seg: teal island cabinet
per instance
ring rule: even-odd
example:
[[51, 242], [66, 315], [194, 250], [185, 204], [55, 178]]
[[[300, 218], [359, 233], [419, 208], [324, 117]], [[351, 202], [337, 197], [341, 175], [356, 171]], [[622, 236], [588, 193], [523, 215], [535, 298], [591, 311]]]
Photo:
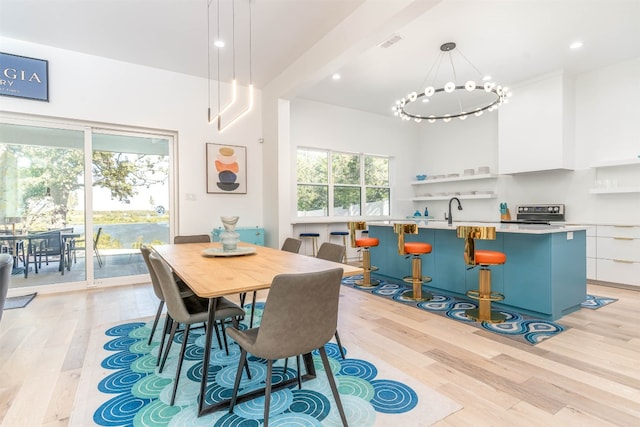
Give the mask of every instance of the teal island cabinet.
[[[495, 250], [506, 253], [506, 261], [504, 265], [491, 266], [492, 276], [492, 290], [504, 294], [504, 300], [499, 304], [495, 302], [493, 306], [548, 320], [556, 320], [567, 314], [577, 310], [586, 299], [586, 228], [577, 226], [525, 224], [482, 223], [462, 222], [451, 225], [438, 221], [417, 221], [419, 226], [418, 235], [405, 234], [405, 241], [417, 241], [431, 243], [432, 253], [422, 256], [422, 274], [433, 278], [426, 286], [460, 297], [465, 297], [466, 292], [478, 288], [478, 267], [469, 269], [464, 262], [464, 239], [457, 238], [456, 226], [492, 226], [496, 228], [496, 240], [475, 240], [476, 249]], [[378, 268], [378, 274], [402, 281], [402, 277], [411, 275], [411, 258], [397, 254], [397, 237], [393, 230], [393, 223], [409, 221], [369, 222], [369, 235], [380, 240], [379, 246], [371, 249], [371, 263]]]

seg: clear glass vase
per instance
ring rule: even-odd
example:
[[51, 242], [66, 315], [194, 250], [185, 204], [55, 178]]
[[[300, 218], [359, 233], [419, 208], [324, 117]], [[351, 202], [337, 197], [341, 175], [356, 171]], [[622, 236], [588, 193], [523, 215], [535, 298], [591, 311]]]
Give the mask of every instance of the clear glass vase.
[[220, 238], [222, 245], [223, 252], [232, 252], [237, 250], [237, 245], [239, 241], [239, 234], [234, 230], [239, 218], [240, 217], [236, 216], [225, 217], [220, 217], [225, 230], [220, 234]]

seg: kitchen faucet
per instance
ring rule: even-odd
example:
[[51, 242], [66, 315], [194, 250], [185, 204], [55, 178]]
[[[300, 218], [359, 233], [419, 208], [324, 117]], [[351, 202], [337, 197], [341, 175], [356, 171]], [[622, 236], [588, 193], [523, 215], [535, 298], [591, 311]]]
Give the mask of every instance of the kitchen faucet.
[[445, 219], [447, 219], [448, 223], [448, 225], [452, 225], [453, 220], [452, 215], [451, 205], [453, 200], [456, 200], [458, 205], [458, 210], [463, 210], [460, 200], [456, 197], [454, 197], [449, 200], [448, 209], [448, 216], [445, 215]]

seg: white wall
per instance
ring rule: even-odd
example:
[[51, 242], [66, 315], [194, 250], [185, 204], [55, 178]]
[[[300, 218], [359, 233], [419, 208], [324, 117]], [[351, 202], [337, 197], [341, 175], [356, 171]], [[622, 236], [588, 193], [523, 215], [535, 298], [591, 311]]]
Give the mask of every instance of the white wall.
[[[258, 142], [261, 132], [260, 91], [256, 95], [254, 110], [220, 135], [215, 126], [207, 124], [208, 80], [180, 74], [0, 37], [3, 52], [49, 60], [49, 103], [0, 96], [0, 112], [18, 113], [144, 128], [174, 131], [178, 133], [178, 205], [179, 222], [177, 232], [181, 234], [205, 233], [221, 225], [219, 217], [223, 215], [240, 215], [239, 226], [262, 226], [262, 147]], [[205, 176], [205, 146], [206, 142], [247, 146], [247, 194], [207, 194]], [[212, 82], [212, 103], [217, 103], [216, 82]], [[186, 200], [186, 194], [194, 194], [196, 201]]]

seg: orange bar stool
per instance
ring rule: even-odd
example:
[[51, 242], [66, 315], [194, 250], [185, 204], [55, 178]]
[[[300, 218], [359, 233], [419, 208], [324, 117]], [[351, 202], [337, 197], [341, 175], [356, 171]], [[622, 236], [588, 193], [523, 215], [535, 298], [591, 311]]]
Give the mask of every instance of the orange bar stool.
[[398, 236], [398, 253], [403, 256], [408, 255], [412, 256], [412, 275], [403, 277], [404, 281], [412, 284], [412, 290], [405, 292], [402, 296], [418, 302], [431, 300], [434, 296], [429, 292], [422, 290], [422, 283], [429, 282], [433, 279], [427, 276], [422, 276], [422, 268], [421, 255], [432, 253], [432, 245], [425, 242], [405, 242], [405, 234], [418, 234], [418, 225], [414, 223], [407, 224], [397, 223], [394, 226], [394, 231]]
[[[347, 244], [346, 239], [349, 234], [349, 232], [345, 231], [332, 231], [329, 238], [331, 241], [331, 238], [336, 237], [341, 237], [342, 239], [342, 244], [346, 249]], [[347, 251], [345, 250], [343, 257], [343, 263], [347, 263]]]
[[478, 308], [474, 309], [467, 309], [465, 312], [466, 316], [476, 321], [484, 321], [492, 323], [500, 323], [505, 321], [506, 316], [500, 312], [491, 310], [491, 303], [495, 301], [500, 301], [504, 300], [504, 295], [491, 291], [491, 271], [488, 267], [492, 265], [500, 265], [506, 263], [506, 256], [503, 252], [488, 250], [475, 250], [475, 240], [495, 240], [496, 236], [495, 227], [471, 226], [459, 226], [457, 229], [457, 238], [465, 238], [465, 248], [464, 255], [465, 263], [472, 268], [478, 265], [480, 266], [479, 277], [479, 288], [476, 290], [470, 290], [465, 294], [469, 297], [478, 301]]
[[320, 235], [319, 233], [314, 233], [310, 232], [308, 233], [300, 233], [299, 237], [300, 236], [301, 240], [307, 238], [311, 238], [313, 258], [314, 256], [315, 258], [318, 250], [318, 239]]
[[375, 247], [379, 245], [379, 238], [363, 237], [357, 238], [356, 233], [358, 231], [364, 231], [367, 227], [366, 222], [362, 221], [348, 222], [350, 237], [351, 247], [356, 248], [360, 248], [362, 253], [362, 257], [363, 279], [356, 281], [356, 284], [362, 287], [372, 287], [376, 286], [380, 283], [379, 280], [371, 280], [371, 271], [377, 271], [378, 267], [371, 266], [370, 253], [370, 248]]

